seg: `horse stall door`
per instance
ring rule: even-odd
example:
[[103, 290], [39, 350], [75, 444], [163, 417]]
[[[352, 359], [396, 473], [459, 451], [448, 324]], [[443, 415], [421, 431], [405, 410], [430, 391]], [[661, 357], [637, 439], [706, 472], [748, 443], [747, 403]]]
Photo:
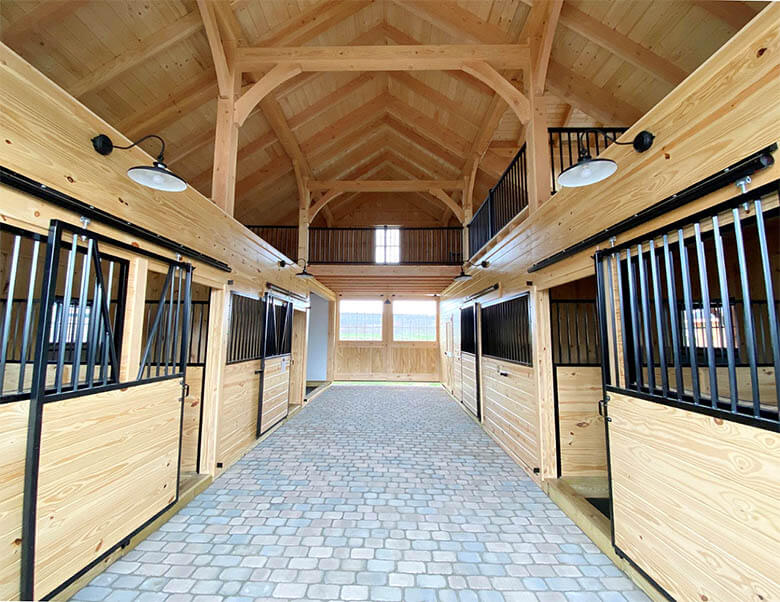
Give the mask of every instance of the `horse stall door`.
[[[164, 258], [61, 222], [53, 221], [46, 246], [31, 389], [30, 438], [34, 440], [33, 453], [26, 456], [21, 567], [21, 599], [38, 599], [56, 595], [77, 575], [123, 544], [127, 538], [174, 504], [177, 498], [183, 386], [190, 306], [191, 265]], [[149, 331], [141, 334], [147, 261], [143, 255], [153, 256], [156, 265], [168, 265]]]
[[262, 380], [263, 332], [265, 305], [263, 300], [233, 292], [230, 296], [230, 316], [228, 336], [227, 359], [223, 377], [223, 399], [219, 423], [217, 454], [217, 469], [226, 468], [238, 459], [241, 455], [257, 438], [258, 406]]
[[309, 314], [309, 310], [300, 310], [294, 309], [293, 315], [290, 381], [289, 404], [291, 407], [302, 406], [305, 398], [306, 388], [306, 357]]
[[591, 490], [601, 484], [600, 491], [607, 492], [606, 441], [603, 418], [599, 414], [599, 402], [602, 398], [602, 380], [601, 355], [596, 302], [596, 280], [593, 276], [550, 289], [550, 315], [558, 441], [558, 471], [560, 477], [579, 477], [592, 481]]
[[777, 563], [780, 552], [778, 475], [780, 471], [780, 385], [776, 379], [780, 364], [780, 276], [780, 204], [775, 183], [773, 191], [738, 197], [695, 216], [694, 220], [596, 253], [602, 348], [605, 353], [604, 369], [613, 544], [618, 552], [644, 571], [673, 600], [780, 600]]
[[265, 294], [265, 334], [264, 339], [260, 396], [258, 400], [258, 409], [256, 431], [258, 438], [288, 416], [289, 410], [291, 373], [291, 358], [294, 311], [293, 302], [270, 293]]
[[461, 309], [460, 319], [461, 323], [461, 359], [462, 381], [462, 404], [477, 419], [481, 418], [480, 405], [478, 346], [478, 305], [471, 305]]

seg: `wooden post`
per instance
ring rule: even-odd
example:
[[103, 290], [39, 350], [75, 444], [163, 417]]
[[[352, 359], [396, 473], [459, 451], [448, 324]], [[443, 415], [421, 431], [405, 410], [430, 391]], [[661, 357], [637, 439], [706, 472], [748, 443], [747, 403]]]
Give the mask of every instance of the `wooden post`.
[[463, 212], [463, 232], [462, 253], [464, 262], [470, 259], [469, 244], [469, 235], [468, 226], [473, 216], [473, 194], [474, 182], [476, 175], [476, 170], [478, 166], [478, 160], [475, 159], [470, 170], [468, 176], [464, 177], [464, 187], [462, 196]]
[[551, 335], [549, 290], [539, 290], [533, 287], [531, 293], [533, 304], [533, 358], [535, 370], [539, 418], [539, 446], [540, 478], [544, 480], [557, 478], [556, 426], [553, 381], [552, 344]]
[[[235, 105], [235, 94], [228, 97], [222, 97], [218, 98], [215, 146], [211, 198], [213, 202], [229, 215], [233, 216], [235, 207], [236, 169], [237, 163], [238, 141], [239, 127], [234, 119]], [[238, 88], [237, 84], [234, 89]]]
[[309, 258], [309, 210], [311, 203], [311, 192], [308, 187], [308, 184], [302, 171], [302, 167], [298, 161], [294, 159], [293, 162], [297, 185], [299, 198], [298, 223], [298, 251], [297, 262], [302, 265], [307, 265]]
[[140, 365], [142, 351], [148, 265], [148, 259], [141, 257], [135, 257], [130, 262], [128, 278], [124, 330], [122, 337], [123, 343], [121, 353], [119, 376], [120, 382], [126, 382], [136, 379]]
[[539, 206], [548, 200], [551, 194], [550, 167], [546, 113], [546, 100], [542, 95], [529, 94], [531, 101], [531, 118], [526, 127], [526, 149], [528, 165], [529, 213], [537, 210]]
[[226, 284], [222, 289], [212, 289], [210, 297], [210, 314], [208, 330], [208, 343], [203, 391], [201, 402], [203, 406], [201, 430], [202, 431], [200, 472], [204, 474], [217, 475], [217, 461], [220, 411], [222, 406], [223, 375], [227, 357], [227, 350], [230, 310], [229, 298], [231, 294]]

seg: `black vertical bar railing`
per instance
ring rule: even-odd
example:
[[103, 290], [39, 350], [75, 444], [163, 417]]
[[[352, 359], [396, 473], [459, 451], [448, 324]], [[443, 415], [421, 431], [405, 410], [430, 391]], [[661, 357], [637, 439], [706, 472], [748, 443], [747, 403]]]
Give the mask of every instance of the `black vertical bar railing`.
[[550, 301], [552, 336], [552, 348], [553, 364], [563, 366], [601, 366], [600, 331], [597, 310], [597, 304], [595, 299], [556, 299]]
[[285, 225], [247, 225], [246, 227], [251, 231], [267, 242], [287, 257], [294, 261], [297, 260], [298, 246], [298, 227]]
[[459, 265], [463, 263], [462, 242], [462, 227], [409, 227], [376, 226], [372, 227], [337, 228], [315, 227], [309, 228], [309, 264], [363, 264], [440, 265]]
[[587, 149], [592, 156], [596, 156], [610, 145], [629, 128], [626, 127], [581, 128], [574, 127], [570, 128], [548, 128], [548, 142], [550, 151], [551, 183], [551, 191], [554, 195], [558, 190], [557, 177], [561, 172], [577, 162], [579, 155], [579, 149], [578, 144], [587, 145]]

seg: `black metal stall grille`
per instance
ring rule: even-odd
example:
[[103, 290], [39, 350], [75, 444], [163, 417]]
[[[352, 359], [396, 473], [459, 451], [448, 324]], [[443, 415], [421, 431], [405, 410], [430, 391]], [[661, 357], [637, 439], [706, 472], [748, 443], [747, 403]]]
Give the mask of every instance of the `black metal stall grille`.
[[596, 300], [551, 300], [550, 304], [552, 335], [552, 346], [553, 364], [561, 366], [601, 366], [601, 355]]
[[292, 338], [293, 306], [292, 302], [270, 295], [266, 295], [266, 314], [265, 359], [291, 353]]
[[[187, 366], [204, 366], [206, 361], [207, 341], [207, 333], [209, 314], [209, 301], [190, 301], [191, 314]], [[146, 300], [144, 323], [144, 333], [149, 332], [159, 304], [159, 300]], [[162, 311], [165, 317], [168, 303], [166, 300], [166, 308]]]
[[529, 294], [524, 294], [509, 300], [483, 306], [481, 310], [481, 355], [528, 366], [532, 366], [532, 340], [529, 307]]
[[166, 277], [159, 300], [147, 307], [145, 338], [143, 347], [144, 351], [138, 374], [138, 379], [184, 374], [188, 358], [191, 327], [191, 271], [181, 268], [177, 265], [170, 265]]
[[461, 309], [460, 313], [461, 327], [460, 331], [461, 337], [461, 352], [476, 354], [477, 345], [476, 344], [476, 321], [475, 306], [471, 305]]
[[605, 374], [607, 388], [623, 392], [638, 393], [777, 430], [780, 390], [776, 375], [780, 366], [780, 330], [778, 326], [778, 262], [780, 258], [780, 214], [776, 184], [773, 192], [759, 200], [730, 202], [634, 242], [597, 253], [597, 279], [599, 283], [602, 338], [609, 343]]
[[228, 347], [227, 352], [227, 364], [261, 359], [263, 355], [263, 337], [265, 304], [263, 300], [252, 298], [235, 293], [231, 293], [231, 312]]

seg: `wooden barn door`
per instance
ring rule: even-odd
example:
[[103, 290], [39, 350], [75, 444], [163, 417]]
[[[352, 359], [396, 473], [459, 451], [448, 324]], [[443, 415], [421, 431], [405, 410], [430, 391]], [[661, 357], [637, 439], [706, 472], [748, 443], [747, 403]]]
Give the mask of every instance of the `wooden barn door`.
[[291, 300], [266, 292], [265, 299], [265, 312], [263, 346], [263, 353], [260, 369], [261, 373], [256, 432], [258, 437], [266, 432], [286, 417], [289, 412], [292, 340], [294, 308]]
[[461, 309], [461, 343], [462, 403], [467, 410], [479, 420], [481, 419], [481, 408], [479, 378], [479, 304], [474, 304]]

